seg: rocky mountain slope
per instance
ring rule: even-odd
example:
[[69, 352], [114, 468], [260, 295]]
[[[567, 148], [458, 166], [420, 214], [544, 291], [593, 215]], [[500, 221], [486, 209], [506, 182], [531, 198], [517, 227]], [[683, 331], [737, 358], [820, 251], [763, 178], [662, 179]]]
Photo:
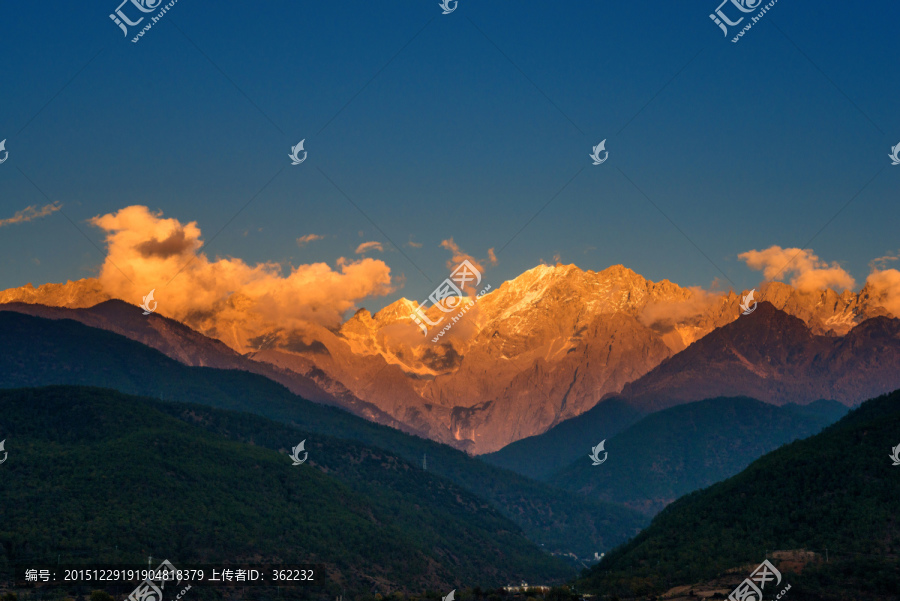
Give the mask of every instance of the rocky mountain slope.
[[[580, 415], [707, 334], [739, 318], [740, 294], [712, 294], [696, 288], [684, 288], [668, 281], [652, 282], [621, 265], [598, 272], [582, 270], [573, 265], [540, 265], [495, 288], [477, 300], [454, 327], [435, 342], [431, 342], [442, 323], [425, 336], [409, 317], [418, 303], [401, 298], [374, 315], [362, 308], [335, 330], [314, 325], [288, 330], [274, 323], [260, 323], [258, 315], [246, 313], [238, 292], [205, 314], [179, 317], [184, 324], [250, 358], [309, 378], [330, 395], [370, 404], [411, 431], [474, 453], [492, 452], [515, 440], [539, 434], [568, 418]], [[803, 292], [778, 282], [763, 285], [755, 297], [801, 319], [816, 334], [841, 337], [868, 318], [886, 314], [870, 291], [836, 293], [830, 290]], [[68, 307], [88, 307], [108, 299], [96, 279], [0, 291], [0, 303], [19, 302]], [[435, 322], [443, 314], [431, 306], [426, 315]]]
[[874, 317], [854, 327], [843, 336], [815, 335], [802, 320], [777, 309], [769, 302], [761, 302], [756, 311], [712, 332], [684, 351], [665, 361], [641, 378], [627, 385], [618, 396], [646, 411], [654, 411], [700, 398], [734, 395], [747, 396], [778, 405], [790, 402], [805, 404], [818, 399], [834, 399], [849, 406], [900, 387], [900, 318]]

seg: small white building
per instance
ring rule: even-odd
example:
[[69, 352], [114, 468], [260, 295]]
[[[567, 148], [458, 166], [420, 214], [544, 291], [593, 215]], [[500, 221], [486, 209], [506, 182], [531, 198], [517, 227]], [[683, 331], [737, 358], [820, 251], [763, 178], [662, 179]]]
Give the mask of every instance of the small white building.
[[522, 592], [520, 593], [537, 592], [544, 593], [549, 592], [550, 588], [549, 586], [537, 585], [530, 585], [522, 580], [519, 586], [508, 585], [502, 588], [508, 592], [515, 593]]

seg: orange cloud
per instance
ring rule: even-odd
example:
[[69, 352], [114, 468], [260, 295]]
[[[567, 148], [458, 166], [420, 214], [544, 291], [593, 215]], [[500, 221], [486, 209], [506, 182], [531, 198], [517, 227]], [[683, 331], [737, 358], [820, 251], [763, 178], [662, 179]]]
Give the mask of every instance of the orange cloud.
[[643, 324], [651, 328], [661, 331], [669, 331], [677, 325], [707, 313], [710, 309], [721, 302], [723, 296], [721, 293], [708, 291], [698, 286], [693, 286], [688, 288], [691, 294], [687, 299], [680, 301], [670, 301], [650, 302], [645, 305], [638, 317]]
[[383, 246], [381, 242], [375, 241], [370, 241], [359, 244], [355, 251], [356, 254], [363, 254], [369, 251], [373, 251], [383, 252]]
[[17, 212], [11, 218], [0, 219], [0, 227], [26, 222], [43, 217], [47, 216], [61, 209], [60, 203], [52, 203], [45, 206], [38, 210], [36, 205], [29, 206], [24, 209]]
[[303, 247], [311, 242], [320, 240], [324, 239], [324, 236], [315, 234], [309, 234], [297, 238], [297, 243], [299, 247]]
[[895, 316], [900, 318], [900, 272], [896, 269], [875, 269], [867, 278], [865, 287], [871, 297], [876, 303], [881, 305]]
[[785, 248], [774, 245], [764, 250], [752, 250], [739, 254], [738, 258], [746, 262], [751, 269], [763, 271], [763, 275], [767, 280], [778, 279], [791, 275], [790, 284], [801, 291], [811, 291], [825, 288], [852, 289], [855, 285], [855, 279], [836, 262], [828, 263], [819, 259], [811, 249]]
[[869, 262], [869, 266], [872, 271], [873, 272], [882, 270], [886, 268], [888, 263], [894, 261], [898, 261], [898, 255], [890, 253], [884, 256], [876, 258]]
[[[470, 261], [474, 267], [484, 274], [485, 269], [483, 263], [469, 254], [461, 250], [458, 244], [454, 240], [452, 236], [448, 239], [444, 240], [440, 243], [441, 247], [451, 251], [452, 257], [446, 264], [447, 268], [451, 270], [455, 268], [458, 264], [465, 260]], [[488, 249], [487, 263], [492, 266], [497, 264], [497, 259], [493, 248]]]
[[248, 336], [276, 324], [284, 328], [299, 327], [308, 322], [333, 327], [341, 323], [344, 314], [365, 297], [392, 292], [390, 269], [384, 262], [368, 258], [357, 261], [338, 260], [338, 271], [323, 263], [294, 266], [286, 276], [281, 266], [275, 263], [265, 263], [252, 266], [237, 258], [208, 258], [202, 251], [201, 232], [195, 221], [184, 224], [173, 218], [166, 219], [143, 206], [129, 206], [115, 213], [95, 217], [89, 222], [105, 231], [108, 254], [98, 276], [106, 292], [115, 297], [135, 303], [151, 289], [155, 289], [159, 312], [205, 331], [220, 329], [223, 323], [239, 324]]

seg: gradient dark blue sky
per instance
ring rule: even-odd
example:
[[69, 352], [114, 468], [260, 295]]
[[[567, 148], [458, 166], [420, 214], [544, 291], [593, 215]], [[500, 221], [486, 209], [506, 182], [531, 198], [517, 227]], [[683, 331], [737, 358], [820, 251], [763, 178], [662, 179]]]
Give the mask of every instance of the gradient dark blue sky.
[[[739, 288], [752, 288], [763, 278], [736, 258], [749, 249], [803, 246], [871, 180], [860, 195], [809, 244], [824, 261], [839, 261], [862, 285], [870, 260], [900, 249], [900, 166], [892, 167], [886, 154], [900, 141], [900, 58], [897, 27], [900, 6], [892, 0], [865, 3], [781, 1], [735, 45], [707, 18], [719, 2], [460, 2], [454, 14], [443, 16], [436, 0], [412, 2], [268, 2], [259, 4], [181, 0], [135, 45], [108, 18], [118, 1], [81, 3], [6, 2], [0, 5], [0, 27], [5, 54], [0, 71], [0, 131], [11, 157], [0, 168], [0, 220], [27, 206], [49, 204], [29, 178], [102, 249], [103, 234], [84, 220], [137, 203], [201, 228], [206, 242], [233, 218], [205, 253], [289, 265], [351, 257], [358, 243], [375, 239], [386, 245], [381, 257], [406, 284], [395, 296], [423, 299], [447, 273], [440, 241], [450, 237], [477, 258], [506, 245], [486, 279], [495, 285], [553, 257], [595, 271], [620, 262], [651, 279], [705, 287], [722, 275], [634, 186], [631, 179]], [[104, 257], [61, 213], [0, 229], [0, 288], [93, 276]], [[422, 275], [321, 173], [327, 174], [431, 280]], [[610, 159], [600, 167], [590, 165], [590, 147], [606, 137]], [[310, 157], [301, 166], [290, 166], [287, 153], [303, 137]], [[315, 232], [326, 239], [299, 249], [295, 239]], [[577, 177], [510, 243], [512, 237], [578, 173]], [[363, 303], [375, 310], [394, 297]], [[236, 212], [273, 180], [236, 218]], [[412, 237], [422, 248], [403, 246]]]

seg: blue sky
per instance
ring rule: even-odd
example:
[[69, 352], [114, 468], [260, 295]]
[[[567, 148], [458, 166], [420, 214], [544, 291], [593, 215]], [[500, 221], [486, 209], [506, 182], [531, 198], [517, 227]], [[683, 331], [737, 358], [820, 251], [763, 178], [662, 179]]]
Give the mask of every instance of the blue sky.
[[[251, 264], [268, 261], [291, 265], [351, 258], [360, 242], [381, 241], [386, 251], [378, 255], [405, 284], [395, 295], [362, 303], [373, 310], [401, 295], [422, 300], [447, 273], [441, 241], [450, 237], [477, 258], [497, 248], [499, 262], [485, 277], [495, 285], [553, 257], [595, 271], [620, 262], [649, 278], [707, 287], [716, 278], [750, 289], [763, 278], [736, 258], [749, 249], [810, 246], [824, 261], [838, 261], [862, 284], [872, 259], [900, 250], [900, 166], [892, 167], [886, 154], [900, 141], [900, 68], [896, 28], [900, 7], [887, 0], [856, 6], [830, 1], [810, 4], [781, 0], [735, 45], [707, 17], [719, 3], [460, 2], [452, 14], [442, 15], [437, 1], [369, 3], [301, 1], [251, 4], [180, 0], [136, 45], [108, 19], [118, 1], [58, 5], [18, 2], [0, 4], [0, 26], [7, 54], [1, 70], [0, 135], [10, 156], [0, 167], [0, 220], [29, 206], [60, 202], [63, 210], [41, 219], [0, 227], [0, 288], [92, 277], [103, 260], [103, 233], [85, 220], [137, 203], [202, 229], [208, 255], [238, 257]], [[289, 149], [305, 137], [308, 161], [291, 167]], [[590, 148], [605, 137], [609, 161], [591, 166]], [[295, 240], [310, 233], [325, 237], [301, 248]]]

